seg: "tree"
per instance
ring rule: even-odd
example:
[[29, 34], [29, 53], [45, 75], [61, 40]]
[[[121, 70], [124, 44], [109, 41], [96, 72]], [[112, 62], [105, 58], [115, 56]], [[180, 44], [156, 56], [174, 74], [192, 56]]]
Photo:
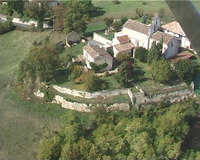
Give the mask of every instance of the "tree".
[[139, 61], [143, 62], [147, 62], [147, 60], [148, 52], [146, 48], [140, 47], [136, 49], [135, 54], [135, 59], [136, 57]]
[[67, 7], [68, 10], [67, 10], [65, 22], [65, 31], [66, 33], [70, 33], [71, 31], [75, 31], [81, 34], [85, 32], [87, 23], [89, 21], [90, 15], [92, 11], [96, 10], [96, 9], [93, 5], [91, 1], [92, 0], [81, 0], [83, 1], [75, 0], [70, 0], [65, 3]]
[[188, 85], [190, 85], [193, 80], [194, 72], [194, 68], [191, 62], [192, 61], [186, 60], [181, 60], [179, 61], [174, 64], [176, 72], [180, 80], [185, 82]]
[[159, 60], [161, 58], [162, 54], [162, 43], [155, 44], [157, 43], [154, 41], [148, 54], [147, 60], [148, 64], [151, 64], [153, 60]]
[[19, 0], [17, 1], [9, 1], [7, 2], [9, 7], [11, 7], [13, 9], [19, 14], [23, 15], [24, 7], [25, 2], [23, 0]]
[[127, 62], [124, 62], [120, 65], [119, 70], [119, 82], [122, 88], [123, 87], [127, 87], [128, 83], [128, 66]]
[[151, 65], [151, 77], [154, 81], [158, 82], [163, 83], [169, 82], [174, 77], [174, 73], [171, 65], [170, 62], [169, 62], [164, 59], [161, 59], [157, 61], [155, 60], [153, 61]]
[[142, 17], [144, 13], [144, 10], [140, 8], [136, 8], [135, 13], [136, 11], [136, 14], [140, 17]]
[[144, 25], [145, 24], [147, 23], [147, 19], [148, 19], [146, 15], [143, 15], [141, 21]]
[[58, 30], [62, 30], [64, 27], [64, 21], [66, 17], [67, 7], [61, 3], [62, 4], [60, 4], [57, 6], [53, 7], [54, 18], [54, 22], [53, 26], [54, 24], [54, 29]]
[[116, 57], [116, 60], [120, 63], [122, 63], [127, 60], [130, 59], [130, 55], [124, 52], [120, 53], [118, 53]]
[[25, 8], [24, 6], [25, 10], [24, 12], [25, 16], [27, 16], [33, 18], [37, 20], [37, 27], [39, 28], [43, 28], [43, 25], [44, 19], [47, 15], [49, 11], [50, 7], [49, 9], [49, 5], [48, 3], [50, 2], [42, 1], [40, 2], [36, 1], [32, 1], [30, 2], [26, 2], [25, 4]]
[[46, 46], [42, 46], [44, 47], [32, 47], [28, 54], [22, 62], [21, 62], [19, 70], [19, 76], [18, 74], [19, 81], [24, 82], [22, 81], [26, 82], [30, 80], [31, 79], [33, 83], [38, 77], [40, 80], [41, 81], [45, 81], [47, 82], [52, 81], [54, 72], [59, 66], [60, 68], [60, 60], [58, 54], [55, 50], [50, 47]]
[[106, 89], [105, 83], [97, 76], [94, 74], [88, 74], [86, 77], [84, 85], [87, 91], [93, 92], [96, 91], [104, 89]]
[[158, 12], [159, 17], [163, 18], [165, 15], [165, 8], [161, 7]]
[[40, 141], [39, 151], [38, 156], [37, 155], [38, 160], [58, 160], [60, 156], [61, 152], [61, 139], [59, 135], [54, 135], [54, 136], [49, 139], [50, 138], [46, 138]]
[[122, 22], [121, 21], [117, 21], [113, 23], [112, 26], [113, 30], [116, 32], [120, 31], [122, 27]]
[[114, 20], [111, 16], [110, 18], [106, 17], [105, 19], [104, 17], [104, 22], [108, 29], [112, 26]]

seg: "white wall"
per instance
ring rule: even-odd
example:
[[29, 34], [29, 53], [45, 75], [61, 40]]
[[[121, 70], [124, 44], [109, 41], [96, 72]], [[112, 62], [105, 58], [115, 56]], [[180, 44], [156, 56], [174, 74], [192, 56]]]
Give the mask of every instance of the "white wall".
[[147, 49], [148, 49], [148, 35], [143, 34], [132, 30], [124, 27], [123, 26], [122, 33], [128, 35], [132, 43], [136, 46], [138, 45], [137, 42], [139, 42], [139, 45]]

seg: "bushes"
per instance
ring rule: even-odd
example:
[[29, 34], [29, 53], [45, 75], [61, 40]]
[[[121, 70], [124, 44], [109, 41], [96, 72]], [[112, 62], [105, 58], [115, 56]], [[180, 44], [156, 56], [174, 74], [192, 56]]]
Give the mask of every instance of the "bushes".
[[186, 60], [181, 60], [174, 64], [176, 71], [177, 74], [180, 80], [185, 82], [188, 85], [190, 85], [193, 79], [194, 73], [194, 68], [191, 62], [192, 61]]
[[151, 76], [152, 80], [157, 81], [155, 82], [165, 83], [170, 81], [174, 77], [174, 73], [171, 66], [170, 62], [169, 62], [164, 59], [161, 59], [157, 61], [155, 60], [153, 61], [151, 65]]
[[135, 54], [135, 58], [136, 58], [141, 62], [147, 62], [147, 59], [148, 53], [147, 49], [143, 48], [144, 47], [140, 47], [136, 49]]
[[0, 23], [0, 35], [10, 31], [14, 29], [14, 25], [13, 25], [12, 21], [7, 21], [3, 23]]

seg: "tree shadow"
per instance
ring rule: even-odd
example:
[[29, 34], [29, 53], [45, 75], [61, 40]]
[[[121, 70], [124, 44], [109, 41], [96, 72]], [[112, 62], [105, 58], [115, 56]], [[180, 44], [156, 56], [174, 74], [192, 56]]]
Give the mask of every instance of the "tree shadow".
[[90, 18], [93, 18], [103, 16], [106, 12], [105, 11], [101, 9], [102, 10], [99, 10], [92, 12], [90, 16], [92, 17]]
[[67, 81], [68, 81], [69, 71], [68, 73], [67, 69], [59, 69], [55, 71], [53, 75], [54, 79], [56, 84], [61, 84]]
[[133, 83], [143, 82], [147, 80], [147, 78], [145, 76], [145, 71], [143, 71], [140, 67], [136, 67], [133, 72], [132, 76], [130, 77], [130, 81], [131, 79]]
[[99, 33], [100, 32], [104, 32], [105, 29], [100, 29], [102, 30], [99, 30], [95, 31], [97, 30], [89, 32], [85, 33], [84, 32], [84, 37], [92, 37], [94, 32]]

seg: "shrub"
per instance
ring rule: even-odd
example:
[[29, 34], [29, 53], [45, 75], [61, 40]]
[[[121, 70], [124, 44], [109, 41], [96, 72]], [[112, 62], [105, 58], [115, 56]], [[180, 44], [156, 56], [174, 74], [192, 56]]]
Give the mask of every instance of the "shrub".
[[171, 62], [169, 62], [164, 59], [161, 59], [157, 61], [155, 60], [153, 61], [151, 67], [151, 77], [154, 81], [158, 82], [163, 83], [169, 82], [174, 77], [174, 73], [172, 69], [172, 67], [170, 63]]
[[50, 89], [45, 87], [46, 86], [42, 86], [41, 88], [40, 86], [40, 91], [44, 93], [44, 98], [46, 102], [52, 102], [55, 96], [55, 93], [51, 90]]
[[0, 34], [3, 34], [10, 31], [14, 29], [14, 25], [13, 25], [12, 21], [7, 21], [3, 23], [0, 23]]
[[120, 63], [122, 63], [127, 60], [130, 59], [130, 55], [126, 53], [122, 52], [123, 53], [118, 53], [116, 57], [116, 60]]
[[69, 77], [69, 79], [73, 81], [82, 75], [83, 71], [83, 68], [81, 66], [77, 65], [76, 65], [73, 70]]
[[135, 54], [135, 59], [136, 57], [139, 61], [143, 62], [147, 62], [147, 58], [148, 52], [146, 48], [140, 47], [136, 49]]
[[180, 61], [179, 61], [174, 64], [176, 71], [177, 74], [180, 80], [185, 82], [188, 85], [190, 85], [193, 80], [194, 72], [194, 68], [191, 62], [192, 61], [186, 60], [182, 60]]

